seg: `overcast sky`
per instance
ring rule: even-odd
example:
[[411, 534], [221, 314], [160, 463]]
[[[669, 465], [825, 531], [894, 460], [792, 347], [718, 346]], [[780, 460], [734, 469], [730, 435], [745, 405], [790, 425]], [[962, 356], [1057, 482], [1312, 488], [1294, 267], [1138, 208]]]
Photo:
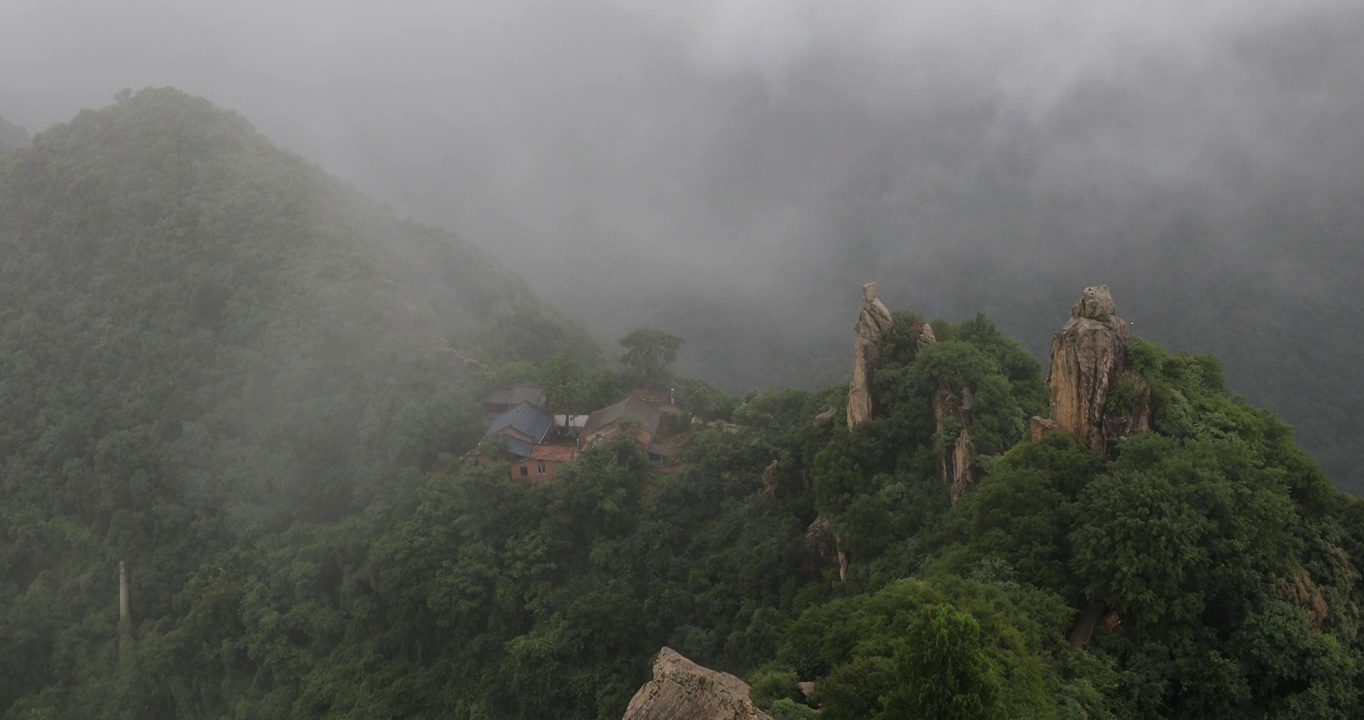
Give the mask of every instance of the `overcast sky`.
[[[1162, 228], [1128, 232], [1141, 218], [1196, 210], [1210, 242], [1252, 243], [1234, 222], [1271, 187], [1331, 180], [1364, 153], [1358, 128], [1364, 88], [1364, 15], [1357, 0], [694, 0], [486, 0], [367, 3], [314, 0], [6, 0], [0, 4], [0, 114], [34, 130], [109, 101], [120, 88], [171, 85], [242, 113], [267, 135], [423, 220], [442, 224], [499, 254], [511, 267], [605, 333], [659, 321], [659, 298], [671, 293], [714, 298], [718, 308], [741, 300], [778, 326], [799, 321], [814, 335], [843, 332], [860, 296], [855, 284], [878, 277], [891, 304], [954, 313], [1005, 308], [1029, 292], [1052, 304], [1092, 281], [1109, 281], [1134, 260], [1102, 247], [1148, 243]], [[1311, 273], [1253, 253], [1266, 277], [1300, 288]], [[1023, 287], [1031, 276], [1062, 266], [1075, 270], [1061, 290]]]

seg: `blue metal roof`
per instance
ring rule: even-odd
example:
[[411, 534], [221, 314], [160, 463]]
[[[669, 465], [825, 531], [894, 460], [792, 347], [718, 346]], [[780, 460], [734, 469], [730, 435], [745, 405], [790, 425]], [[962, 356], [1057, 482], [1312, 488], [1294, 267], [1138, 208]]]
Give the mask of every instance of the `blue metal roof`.
[[[553, 425], [553, 417], [540, 408], [527, 401], [523, 401], [500, 415], [491, 424], [486, 435], [499, 433], [509, 428], [514, 429], [530, 437], [537, 443], [543, 439]], [[525, 456], [529, 455], [528, 449]]]
[[484, 441], [480, 442], [478, 447], [480, 452], [494, 452], [494, 447], [500, 446], [504, 447], [515, 456], [522, 459], [530, 457], [535, 446], [530, 442], [505, 434], [490, 434], [485, 437]]
[[504, 436], [508, 447], [517, 457], [525, 458], [531, 457], [533, 446], [530, 442], [507, 436]]

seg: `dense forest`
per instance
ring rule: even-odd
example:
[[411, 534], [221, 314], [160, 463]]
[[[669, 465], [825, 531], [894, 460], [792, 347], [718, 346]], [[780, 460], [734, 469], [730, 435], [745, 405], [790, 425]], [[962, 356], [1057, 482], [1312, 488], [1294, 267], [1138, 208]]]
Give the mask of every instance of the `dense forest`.
[[0, 116], [0, 154], [15, 150], [28, 144], [29, 138], [27, 131], [20, 127], [15, 125], [4, 118]]
[[[923, 316], [894, 313], [869, 390], [874, 417], [854, 427], [815, 418], [843, 406], [849, 385], [729, 395], [653, 363], [645, 375], [613, 364], [581, 329], [483, 252], [446, 233], [410, 222], [263, 139], [243, 118], [172, 90], [146, 90], [38, 134], [0, 163], [0, 535], [0, 718], [618, 718], [662, 645], [750, 681], [754, 699], [776, 718], [1352, 718], [1362, 714], [1364, 504], [1338, 492], [1281, 421], [1229, 391], [1220, 361], [1135, 339], [1122, 350], [1131, 381], [1114, 387], [1111, 405], [1149, 404], [1149, 427], [1097, 453], [1063, 432], [1031, 440], [1028, 420], [1049, 410], [1044, 368], [986, 317], [930, 322], [936, 341], [924, 343]], [[647, 382], [666, 383], [697, 420], [679, 464], [660, 471], [630, 438], [590, 448], [543, 486], [512, 483], [505, 465], [437, 461], [473, 447], [483, 432], [481, 398], [490, 387], [525, 381], [544, 385], [555, 412], [582, 413]], [[969, 388], [977, 480], [953, 503], [943, 461], [960, 430], [936, 410], [943, 388]], [[119, 621], [118, 563], [130, 572], [132, 618]], [[1095, 611], [1111, 618], [1078, 643], [1073, 630]]]

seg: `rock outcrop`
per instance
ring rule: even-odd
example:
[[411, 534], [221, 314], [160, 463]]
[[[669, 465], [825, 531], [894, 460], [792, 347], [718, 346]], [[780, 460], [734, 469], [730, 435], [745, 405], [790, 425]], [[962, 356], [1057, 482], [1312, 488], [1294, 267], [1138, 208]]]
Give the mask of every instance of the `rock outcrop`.
[[816, 578], [820, 575], [822, 567], [837, 564], [841, 580], [846, 580], [848, 564], [846, 554], [841, 550], [838, 538], [830, 518], [821, 514], [808, 527], [805, 536], [805, 570], [808, 577]]
[[438, 347], [436, 351], [440, 359], [449, 372], [453, 373], [457, 377], [476, 370], [482, 370], [488, 372], [492, 372], [491, 368], [486, 364], [466, 356], [454, 348], [446, 347]]
[[1083, 649], [1091, 642], [1093, 635], [1103, 616], [1105, 607], [1102, 602], [1095, 602], [1090, 604], [1077, 620], [1069, 635], [1069, 641], [1073, 649]]
[[780, 462], [775, 458], [764, 470], [761, 477], [765, 493], [769, 496], [775, 496], [779, 482]]
[[936, 343], [936, 337], [934, 331], [929, 323], [924, 323], [921, 325], [916, 325], [917, 331], [917, 345], [921, 350], [924, 346]]
[[939, 453], [941, 481], [950, 485], [951, 502], [955, 504], [977, 481], [980, 473], [975, 461], [975, 452], [970, 433], [972, 392], [969, 387], [964, 386], [955, 393], [945, 382], [934, 395], [933, 407], [936, 423], [936, 431], [941, 443]]
[[[1059, 431], [1071, 434], [1082, 445], [1104, 456], [1114, 438], [1150, 429], [1150, 387], [1140, 375], [1126, 371], [1126, 351], [1130, 337], [1127, 323], [1116, 315], [1114, 302], [1107, 286], [1086, 287], [1081, 299], [1072, 309], [1072, 318], [1053, 336], [1048, 383], [1051, 399], [1050, 418], [1033, 418], [1030, 423], [1030, 435], [1035, 442], [1048, 432]], [[1121, 389], [1119, 402], [1112, 402], [1116, 389]]]
[[950, 481], [950, 501], [955, 505], [967, 491], [975, 485], [979, 475], [979, 471], [974, 461], [974, 448], [968, 428], [963, 427], [953, 447], [948, 468], [949, 476], [945, 479]]
[[939, 449], [940, 475], [943, 482], [950, 485], [951, 502], [955, 504], [979, 479], [980, 471], [975, 462], [975, 453], [970, 432], [972, 421], [971, 410], [975, 395], [970, 387], [964, 385], [956, 391], [944, 381], [939, 387], [932, 400], [937, 435], [941, 443]]
[[872, 282], [863, 286], [863, 306], [855, 327], [854, 362], [847, 403], [847, 421], [849, 430], [872, 417], [871, 383], [886, 335], [891, 331], [894, 323], [891, 313], [876, 296], [876, 283]]
[[653, 679], [642, 687], [631, 700], [622, 720], [772, 720], [771, 716], [755, 707], [749, 696], [749, 686], [737, 677], [705, 668], [689, 660], [670, 648], [663, 647], [653, 665]]
[[837, 411], [836, 407], [830, 406], [826, 411], [817, 415], [812, 422], [812, 426], [817, 429], [832, 427]]

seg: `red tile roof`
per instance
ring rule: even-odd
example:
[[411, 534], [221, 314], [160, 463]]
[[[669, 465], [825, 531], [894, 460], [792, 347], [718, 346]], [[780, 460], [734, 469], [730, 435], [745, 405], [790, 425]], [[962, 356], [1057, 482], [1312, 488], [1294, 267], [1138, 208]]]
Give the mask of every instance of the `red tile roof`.
[[535, 445], [532, 449], [530, 459], [557, 462], [565, 462], [574, 458], [578, 452], [576, 447], [572, 446], [561, 446]]

